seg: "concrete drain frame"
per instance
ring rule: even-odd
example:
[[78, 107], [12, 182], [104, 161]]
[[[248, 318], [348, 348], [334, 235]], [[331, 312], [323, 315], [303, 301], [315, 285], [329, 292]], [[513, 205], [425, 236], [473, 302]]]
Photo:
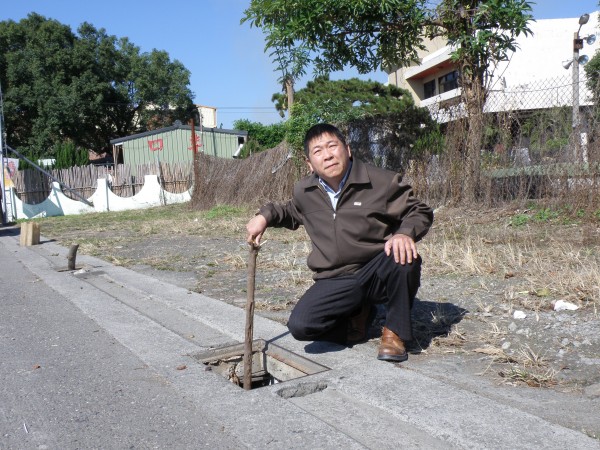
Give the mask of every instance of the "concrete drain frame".
[[[326, 371], [331, 369], [263, 339], [253, 340], [252, 351], [252, 389], [273, 385], [282, 382], [296, 379]], [[243, 387], [244, 369], [243, 359], [244, 349], [244, 343], [217, 348], [207, 351], [190, 355], [195, 359], [238, 386]]]

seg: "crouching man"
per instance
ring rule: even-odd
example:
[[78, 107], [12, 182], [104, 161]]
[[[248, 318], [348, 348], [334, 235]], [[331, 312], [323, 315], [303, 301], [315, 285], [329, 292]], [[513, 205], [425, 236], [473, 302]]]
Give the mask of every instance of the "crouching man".
[[369, 165], [352, 158], [351, 150], [339, 129], [330, 124], [318, 124], [309, 129], [305, 136], [304, 147], [308, 165], [312, 173], [295, 184], [292, 200], [284, 204], [268, 203], [247, 224], [247, 241], [258, 245], [267, 227], [283, 227], [294, 230], [303, 224], [312, 242], [312, 250], [307, 260], [308, 267], [313, 271], [315, 283], [305, 292], [292, 311], [287, 326], [295, 339], [310, 341], [328, 341], [344, 345], [352, 345], [365, 340], [375, 303], [385, 303], [387, 312], [377, 359], [398, 362], [408, 359], [405, 342], [412, 339], [411, 310], [420, 283], [421, 261], [416, 244], [428, 232], [433, 220], [433, 211], [414, 196], [411, 187], [403, 182], [399, 174]]

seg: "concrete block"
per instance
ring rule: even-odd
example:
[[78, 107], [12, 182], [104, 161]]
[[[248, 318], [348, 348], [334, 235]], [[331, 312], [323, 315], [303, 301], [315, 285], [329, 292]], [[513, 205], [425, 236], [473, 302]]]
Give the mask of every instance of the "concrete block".
[[40, 224], [35, 222], [26, 222], [21, 224], [20, 243], [21, 246], [25, 246], [38, 245], [40, 242]]

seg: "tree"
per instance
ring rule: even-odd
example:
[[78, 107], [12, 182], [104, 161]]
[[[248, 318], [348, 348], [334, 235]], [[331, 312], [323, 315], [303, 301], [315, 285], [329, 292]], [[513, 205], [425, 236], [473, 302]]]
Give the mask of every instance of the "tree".
[[600, 105], [600, 52], [597, 52], [584, 67], [586, 74], [587, 81], [586, 81], [588, 89], [591, 91], [593, 96], [595, 105]]
[[463, 193], [467, 200], [475, 199], [478, 187], [479, 165], [483, 127], [481, 121], [485, 99], [485, 75], [493, 62], [506, 59], [508, 52], [516, 49], [516, 36], [531, 33], [527, 25], [531, 17], [531, 3], [523, 0], [440, 0], [432, 10], [427, 0], [309, 0], [298, 2], [287, 0], [253, 0], [242, 20], [264, 30], [266, 37], [266, 49], [285, 54], [290, 67], [306, 61], [312, 62], [317, 73], [326, 73], [352, 66], [362, 73], [405, 65], [417, 60], [417, 49], [424, 49], [424, 39], [442, 36], [457, 47], [452, 56], [461, 71], [462, 96], [468, 120], [468, 130], [465, 142], [467, 166]]
[[[586, 75], [587, 81], [587, 85], [588, 89], [592, 92], [594, 103], [597, 107], [600, 107], [600, 51], [596, 51], [594, 55], [590, 60], [584, 67]], [[600, 0], [597, 5], [600, 7]], [[599, 18], [600, 20], [600, 13]]]
[[[400, 111], [414, 103], [407, 91], [392, 85], [387, 85], [374, 81], [366, 81], [355, 78], [340, 80], [330, 80], [328, 75], [322, 75], [307, 83], [306, 87], [295, 93], [295, 102], [306, 104], [313, 102], [317, 103], [326, 101], [337, 102], [349, 109], [354, 108], [359, 109], [361, 113], [370, 114], [382, 114]], [[281, 117], [284, 117], [284, 113], [288, 108], [287, 96], [276, 92], [271, 98]]]
[[0, 22], [0, 79], [4, 96], [4, 108], [7, 138], [10, 145], [20, 148], [30, 155], [52, 157], [57, 145], [70, 140], [77, 147], [89, 149], [99, 153], [110, 149], [109, 139], [170, 124], [176, 119], [187, 120], [193, 108], [192, 94], [189, 88], [189, 72], [179, 61], [170, 61], [167, 52], [155, 50], [144, 54], [126, 38], [119, 39], [87, 23], [82, 24], [75, 35], [68, 26], [34, 13], [18, 23], [11, 20]]
[[[362, 158], [378, 165], [396, 169], [400, 168], [412, 154], [408, 150], [419, 137], [431, 131], [433, 122], [427, 110], [423, 108], [417, 108], [411, 95], [403, 89], [373, 81], [366, 81], [355, 78], [343, 80], [331, 80], [325, 75], [308, 82], [306, 87], [296, 92], [291, 116], [286, 122], [286, 139], [299, 156], [303, 155], [303, 141], [306, 130], [311, 126], [320, 122], [329, 122], [335, 124], [346, 132], [356, 154]], [[286, 95], [276, 94], [273, 97], [280, 113], [287, 108]]]
[[233, 122], [234, 129], [243, 130], [248, 131], [248, 140], [239, 157], [246, 157], [250, 154], [273, 148], [280, 144], [285, 139], [285, 124], [281, 123], [266, 125], [258, 122], [254, 122], [246, 119], [241, 119]]
[[[600, 51], [596, 51], [594, 55], [584, 67], [587, 79], [586, 84], [591, 93], [594, 106], [590, 111], [585, 113], [591, 115], [589, 123], [596, 124], [600, 123]], [[591, 128], [590, 132], [589, 139], [596, 144], [600, 142], [600, 127], [596, 126]], [[598, 145], [594, 146], [590, 146], [590, 150], [596, 148], [596, 152], [592, 151], [590, 156], [598, 158]], [[600, 0], [597, 5], [600, 6]], [[598, 18], [600, 19], [600, 13]]]
[[66, 169], [75, 166], [83, 166], [89, 163], [88, 153], [86, 150], [76, 147], [71, 141], [67, 141], [56, 145], [54, 153], [55, 157], [55, 162], [53, 166], [54, 169]]
[[59, 140], [61, 132], [61, 125], [65, 120], [65, 115], [70, 114], [73, 109], [71, 104], [73, 91], [69, 89], [69, 79], [73, 77], [73, 69], [70, 59], [70, 54], [75, 44], [75, 37], [69, 28], [54, 21], [48, 21], [37, 15], [31, 15], [18, 24], [12, 21], [0, 22], [0, 79], [4, 93], [4, 110], [8, 141], [10, 145], [35, 149], [30, 154], [40, 154]]
[[[334, 123], [348, 133], [350, 142], [354, 144], [355, 150], [360, 156], [381, 166], [399, 168], [415, 152], [408, 151], [418, 139], [432, 131], [433, 122], [426, 108], [417, 108], [410, 94], [403, 89], [373, 81], [365, 81], [356, 78], [332, 81], [326, 76], [321, 76], [307, 83], [306, 87], [296, 92], [296, 100], [292, 107], [292, 113], [286, 122], [269, 125], [243, 120], [234, 121], [234, 128], [248, 131], [248, 142], [244, 148], [242, 156], [274, 147], [284, 140], [294, 149], [298, 161], [303, 158], [303, 139], [308, 128], [319, 122], [327, 122]], [[283, 94], [274, 94], [273, 98], [282, 118], [287, 107], [288, 96]]]

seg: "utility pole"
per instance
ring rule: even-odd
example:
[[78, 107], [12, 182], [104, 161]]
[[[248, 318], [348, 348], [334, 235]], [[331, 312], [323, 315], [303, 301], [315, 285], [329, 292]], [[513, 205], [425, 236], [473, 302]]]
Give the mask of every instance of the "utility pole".
[[572, 65], [573, 103], [572, 122], [573, 145], [574, 151], [574, 161], [578, 163], [585, 162], [586, 158], [585, 150], [582, 141], [580, 113], [580, 100], [579, 96], [580, 90], [579, 66], [586, 63], [589, 59], [586, 55], [580, 56], [579, 52], [584, 46], [584, 41], [591, 45], [596, 41], [596, 34], [591, 34], [584, 38], [579, 37], [582, 26], [588, 23], [589, 19], [589, 14], [585, 13], [579, 19], [579, 29], [574, 33], [573, 44], [573, 58], [571, 62], [567, 62], [563, 67], [568, 68], [571, 63]]
[[583, 46], [583, 40], [579, 38], [579, 31], [574, 33], [573, 47], [572, 78], [573, 89], [572, 122], [572, 129], [574, 149], [574, 162], [582, 162], [581, 147], [580, 119], [579, 112], [579, 51]]

